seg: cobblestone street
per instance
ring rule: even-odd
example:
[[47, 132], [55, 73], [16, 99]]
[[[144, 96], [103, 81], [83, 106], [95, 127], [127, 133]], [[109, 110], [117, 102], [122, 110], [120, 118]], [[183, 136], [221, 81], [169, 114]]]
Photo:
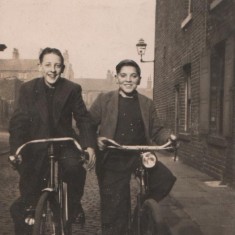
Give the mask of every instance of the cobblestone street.
[[[9, 208], [12, 203], [18, 196], [18, 176], [17, 172], [11, 169], [7, 161], [7, 155], [1, 155], [0, 158], [0, 219], [0, 225], [1, 235], [14, 235], [13, 228], [13, 224], [9, 212]], [[86, 223], [84, 228], [82, 229], [75, 225], [74, 225], [73, 229], [74, 231], [74, 235], [78, 234], [81, 235], [95, 235], [100, 229], [100, 220], [99, 201], [99, 197], [98, 186], [94, 170], [87, 173], [87, 178], [84, 196], [83, 199], [83, 205], [86, 215]]]
[[[180, 160], [175, 162], [171, 156], [159, 154], [157, 158], [170, 168], [177, 177], [176, 183], [170, 195], [163, 200], [160, 204], [161, 209], [161, 213], [169, 229], [169, 234], [174, 235], [234, 235], [235, 223], [235, 190], [225, 185], [214, 187], [205, 182], [216, 182], [209, 176], [187, 165], [183, 164]], [[18, 176], [17, 172], [11, 169], [7, 159], [7, 155], [0, 154], [0, 235], [13, 235], [13, 224], [9, 212], [9, 208], [12, 203], [18, 196]], [[98, 185], [94, 170], [87, 173], [86, 185], [82, 203], [86, 214], [86, 223], [84, 228], [82, 229], [75, 225], [73, 231], [73, 235], [100, 235], [100, 201], [98, 189]], [[132, 201], [132, 210], [135, 203], [134, 199], [138, 188], [135, 180], [132, 179], [131, 183]], [[0, 143], [0, 148], [2, 148], [2, 153], [6, 153], [6, 149], [2, 143]]]
[[10, 215], [9, 210], [9, 206], [13, 203], [14, 199], [18, 197], [18, 177], [17, 172], [13, 171], [10, 167], [8, 162], [7, 161], [7, 156], [5, 155], [0, 155], [0, 226], [1, 234], [4, 235], [12, 235], [14, 234], [13, 229], [13, 224]]

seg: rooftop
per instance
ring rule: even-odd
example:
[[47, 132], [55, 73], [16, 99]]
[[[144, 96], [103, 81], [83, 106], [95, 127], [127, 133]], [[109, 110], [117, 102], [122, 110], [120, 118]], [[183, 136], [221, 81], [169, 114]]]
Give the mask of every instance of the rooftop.
[[34, 71], [38, 71], [38, 60], [34, 59], [0, 59], [0, 71]]

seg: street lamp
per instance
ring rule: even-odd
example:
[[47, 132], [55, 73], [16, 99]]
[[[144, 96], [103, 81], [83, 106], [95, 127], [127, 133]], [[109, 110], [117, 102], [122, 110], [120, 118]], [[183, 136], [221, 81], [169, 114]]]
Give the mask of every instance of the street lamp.
[[146, 63], [147, 62], [154, 62], [154, 60], [148, 61], [144, 61], [142, 58], [142, 57], [145, 53], [145, 52], [147, 45], [144, 41], [144, 39], [140, 39], [138, 43], [136, 45], [138, 54], [141, 56], [140, 62]]

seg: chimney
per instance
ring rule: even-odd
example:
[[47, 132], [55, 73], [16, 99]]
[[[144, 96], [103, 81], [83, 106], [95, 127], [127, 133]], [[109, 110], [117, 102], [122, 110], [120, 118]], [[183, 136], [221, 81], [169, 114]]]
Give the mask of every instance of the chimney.
[[148, 77], [147, 84], [147, 89], [151, 89], [152, 87], [152, 81], [151, 77], [152, 76]]
[[69, 62], [69, 55], [68, 50], [64, 50], [66, 51], [63, 53], [64, 60], [66, 64], [67, 63]]
[[109, 69], [107, 72], [106, 79], [109, 81], [107, 82], [114, 83], [115, 79], [114, 80], [113, 71], [112, 73]]
[[14, 60], [19, 59], [19, 53], [18, 49], [14, 48], [13, 51], [13, 59], [16, 59]]

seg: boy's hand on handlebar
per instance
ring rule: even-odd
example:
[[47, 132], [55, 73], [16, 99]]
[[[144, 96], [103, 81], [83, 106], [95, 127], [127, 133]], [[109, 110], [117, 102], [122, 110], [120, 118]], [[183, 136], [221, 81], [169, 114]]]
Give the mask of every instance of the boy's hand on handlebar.
[[176, 135], [172, 134], [171, 133], [169, 140], [170, 142], [171, 140], [171, 145], [173, 148], [174, 149], [180, 148], [179, 147], [180, 143], [179, 142]]
[[97, 143], [99, 148], [101, 151], [106, 149], [107, 145], [107, 142], [108, 138], [104, 137], [98, 137], [97, 139]]
[[89, 147], [86, 149], [87, 154], [88, 152], [89, 158], [87, 163], [87, 167], [89, 171], [90, 170], [94, 167], [95, 163], [95, 152], [93, 148]]

